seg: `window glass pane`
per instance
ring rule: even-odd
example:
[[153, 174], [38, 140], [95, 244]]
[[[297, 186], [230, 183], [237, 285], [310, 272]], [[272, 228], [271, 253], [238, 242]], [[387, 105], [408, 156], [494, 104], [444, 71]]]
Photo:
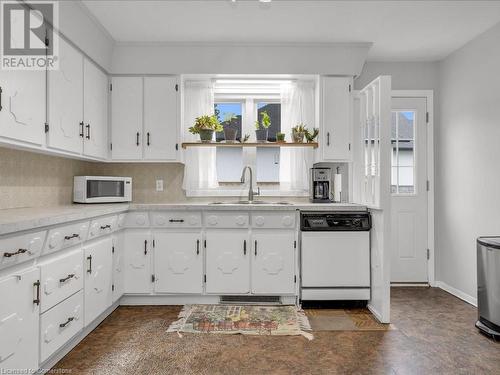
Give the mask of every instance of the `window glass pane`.
[[[243, 153], [241, 148], [226, 148], [218, 147], [216, 150], [216, 157], [217, 177], [219, 182], [239, 182], [243, 165]], [[232, 129], [237, 131], [236, 138], [239, 141], [242, 133], [242, 103], [223, 103], [222, 102], [214, 104], [214, 112], [225, 129]], [[223, 141], [225, 138], [224, 133], [222, 132], [216, 134], [216, 141]]]
[[406, 194], [415, 194], [415, 156], [414, 143], [415, 134], [414, 123], [415, 113], [411, 111], [394, 111], [392, 114], [392, 127], [391, 131], [392, 135], [392, 162], [391, 185], [391, 190], [393, 193]]
[[257, 105], [258, 116], [258, 120], [261, 121], [263, 112], [267, 112], [271, 120], [271, 125], [268, 130], [268, 141], [276, 141], [276, 133], [281, 131], [281, 103], [272, 103], [258, 102]]
[[[236, 138], [238, 140], [240, 140], [242, 133], [242, 103], [215, 103], [214, 108], [214, 112], [225, 129], [226, 128], [233, 129], [237, 131]], [[223, 131], [216, 133], [216, 141], [222, 141], [225, 139]]]
[[[257, 148], [256, 156], [257, 182], [268, 183], [279, 183], [280, 153], [280, 148]], [[281, 131], [281, 103], [275, 103], [259, 102], [257, 105], [257, 113], [259, 121], [261, 121], [264, 110], [269, 116], [271, 121], [271, 125], [268, 130], [268, 141], [272, 142], [276, 141], [276, 133]]]

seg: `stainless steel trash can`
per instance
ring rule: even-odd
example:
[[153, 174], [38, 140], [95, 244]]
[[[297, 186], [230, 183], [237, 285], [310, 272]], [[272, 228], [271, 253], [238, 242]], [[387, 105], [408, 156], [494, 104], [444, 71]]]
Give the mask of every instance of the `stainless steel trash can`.
[[477, 328], [496, 339], [500, 339], [500, 236], [498, 237], [479, 237], [477, 240], [477, 264], [478, 298], [478, 320], [476, 324]]

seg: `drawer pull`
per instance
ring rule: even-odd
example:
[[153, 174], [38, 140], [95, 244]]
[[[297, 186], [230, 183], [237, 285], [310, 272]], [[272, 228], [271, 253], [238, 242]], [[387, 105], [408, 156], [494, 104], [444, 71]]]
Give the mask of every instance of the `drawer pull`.
[[103, 230], [107, 229], [111, 229], [111, 225], [108, 224], [108, 225], [101, 226], [100, 229]]
[[254, 245], [255, 256], [257, 256], [257, 240], [255, 240], [255, 247]]
[[87, 258], [87, 259], [89, 262], [89, 269], [87, 269], [87, 273], [91, 274], [92, 272], [92, 255], [89, 255]]
[[245, 256], [247, 252], [247, 244], [245, 239], [244, 241], [243, 248], [243, 252]]
[[40, 305], [40, 282], [38, 279], [33, 285], [36, 289], [36, 297], [33, 301], [34, 304], [39, 305]]
[[146, 239], [144, 242], [144, 255], [147, 255], [147, 245], [148, 241]]
[[183, 223], [184, 221], [184, 219], [170, 219], [169, 222], [172, 223]]
[[71, 322], [76, 318], [74, 317], [69, 317], [66, 322], [59, 324], [60, 329], [61, 328], [64, 328]]
[[198, 238], [197, 242], [197, 246], [196, 253], [198, 256], [200, 252], [200, 240]]
[[3, 256], [9, 258], [16, 255], [22, 254], [28, 252], [28, 250], [26, 249], [19, 249], [15, 252], [9, 253], [7, 252], [3, 254]]
[[64, 239], [66, 240], [70, 240], [74, 238], [78, 238], [81, 236], [78, 234], [73, 234], [70, 236], [65, 236]]
[[63, 283], [76, 276], [74, 275], [76, 274], [67, 274], [69, 275], [65, 278], [61, 278], [60, 281], [59, 279], [60, 283]]

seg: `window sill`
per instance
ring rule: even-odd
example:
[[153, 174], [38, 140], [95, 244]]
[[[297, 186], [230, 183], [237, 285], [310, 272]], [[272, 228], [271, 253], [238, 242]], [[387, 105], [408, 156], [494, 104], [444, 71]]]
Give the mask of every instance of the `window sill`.
[[[241, 197], [243, 198], [248, 196], [248, 189], [201, 189], [199, 190], [186, 190], [186, 197]], [[305, 197], [309, 196], [309, 192], [302, 190], [291, 190], [283, 191], [279, 190], [261, 189], [259, 197]]]

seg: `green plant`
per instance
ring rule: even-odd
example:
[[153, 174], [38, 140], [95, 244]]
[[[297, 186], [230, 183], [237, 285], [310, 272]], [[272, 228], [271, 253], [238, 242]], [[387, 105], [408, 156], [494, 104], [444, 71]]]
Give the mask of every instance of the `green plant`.
[[237, 119], [237, 116], [233, 113], [230, 112], [226, 113], [224, 117], [224, 121], [222, 123], [223, 127], [230, 126], [232, 123], [232, 121]]
[[292, 128], [292, 131], [299, 133], [305, 133], [307, 130], [307, 128], [305, 124], [301, 123]]
[[285, 135], [286, 137], [285, 133], [279, 132], [277, 133], [276, 134], [276, 140], [279, 142], [284, 142], [285, 140]]
[[319, 129], [317, 128], [315, 128], [311, 131], [307, 129], [305, 131], [305, 137], [308, 143], [314, 142], [315, 138], [317, 137], [319, 133]]
[[261, 111], [261, 119], [260, 123], [259, 120], [255, 121], [255, 126], [256, 130], [260, 130], [261, 128], [266, 129], [268, 129], [271, 125], [271, 119], [267, 111], [263, 111], [262, 113]]
[[219, 132], [223, 130], [223, 128], [218, 119], [216, 115], [205, 115], [196, 118], [193, 126], [188, 129], [190, 133], [195, 134], [199, 134], [203, 130], [212, 130], [216, 132]]
[[247, 142], [249, 140], [250, 136], [249, 134], [245, 134], [241, 141], [243, 143]]

